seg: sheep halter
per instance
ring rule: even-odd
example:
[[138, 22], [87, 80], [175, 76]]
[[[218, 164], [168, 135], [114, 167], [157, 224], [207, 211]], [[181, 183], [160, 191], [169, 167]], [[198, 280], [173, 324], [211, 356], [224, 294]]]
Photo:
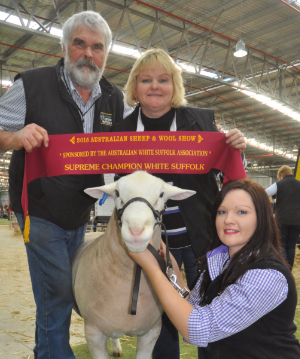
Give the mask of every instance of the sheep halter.
[[[122, 208], [118, 209], [116, 209], [117, 216], [118, 218], [119, 226], [122, 227], [122, 220], [121, 220], [124, 210], [132, 203], [137, 201], [142, 202], [144, 202], [151, 210], [156, 220], [159, 220], [164, 212], [165, 212], [165, 208], [161, 211], [160, 212], [154, 209], [152, 205], [145, 199], [141, 197], [135, 197], [133, 198], [127, 202], [126, 203]], [[156, 222], [155, 226], [157, 224]]]

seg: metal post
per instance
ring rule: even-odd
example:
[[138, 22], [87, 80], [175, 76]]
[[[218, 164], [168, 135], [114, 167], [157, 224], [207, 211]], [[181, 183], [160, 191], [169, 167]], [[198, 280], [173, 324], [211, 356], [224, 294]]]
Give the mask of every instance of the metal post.
[[283, 71], [280, 67], [279, 72], [279, 97], [281, 101], [282, 99], [282, 75]]
[[86, 11], [87, 11], [87, 0], [84, 0], [83, 5], [83, 10]]
[[2, 70], [3, 63], [4, 62], [0, 61], [0, 97], [2, 97], [3, 93], [2, 87], [3, 85]]

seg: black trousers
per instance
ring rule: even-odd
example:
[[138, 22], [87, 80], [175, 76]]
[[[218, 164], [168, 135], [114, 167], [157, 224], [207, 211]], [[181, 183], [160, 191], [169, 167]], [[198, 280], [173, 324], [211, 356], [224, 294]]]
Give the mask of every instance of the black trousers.
[[283, 253], [284, 256], [291, 267], [293, 267], [295, 255], [295, 252], [296, 244], [299, 238], [300, 232], [300, 225], [287, 225], [283, 224], [278, 226], [281, 233], [281, 242]]
[[[172, 323], [166, 314], [164, 313], [162, 317], [163, 323], [161, 333], [155, 345], [152, 355], [152, 359], [180, 359], [180, 355], [179, 340], [178, 331]], [[209, 348], [198, 347], [198, 359], [212, 359]]]

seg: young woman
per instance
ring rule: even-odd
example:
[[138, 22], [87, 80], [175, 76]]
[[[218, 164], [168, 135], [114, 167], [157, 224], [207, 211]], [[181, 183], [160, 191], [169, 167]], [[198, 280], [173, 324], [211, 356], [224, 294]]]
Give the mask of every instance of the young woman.
[[[180, 296], [160, 270], [150, 251], [129, 254], [141, 265], [148, 275], [168, 316], [187, 341], [197, 346], [209, 346], [213, 359], [260, 359], [264, 358], [275, 359], [291, 359], [300, 358], [300, 348], [298, 340], [294, 336], [296, 328], [293, 322], [297, 301], [295, 282], [286, 263], [281, 254], [277, 228], [267, 194], [262, 186], [247, 179], [228, 182], [217, 196], [212, 213], [212, 219], [214, 224], [214, 239], [210, 250], [201, 261], [202, 273], [187, 301]], [[179, 270], [176, 266], [176, 272], [180, 284], [184, 286]], [[161, 251], [165, 256], [165, 247]]]

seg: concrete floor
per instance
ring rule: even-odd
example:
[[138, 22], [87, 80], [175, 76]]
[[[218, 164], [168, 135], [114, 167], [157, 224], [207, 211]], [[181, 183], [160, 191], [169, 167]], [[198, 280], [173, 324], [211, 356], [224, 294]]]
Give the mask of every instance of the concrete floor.
[[[35, 322], [35, 304], [32, 293], [25, 248], [21, 234], [15, 234], [14, 229], [7, 225], [2, 225], [0, 228], [0, 359], [32, 359], [33, 355]], [[71, 334], [70, 341], [72, 345], [85, 343], [83, 324], [82, 320], [77, 314], [73, 312], [70, 333]], [[101, 233], [87, 233], [86, 239], [93, 239]]]

